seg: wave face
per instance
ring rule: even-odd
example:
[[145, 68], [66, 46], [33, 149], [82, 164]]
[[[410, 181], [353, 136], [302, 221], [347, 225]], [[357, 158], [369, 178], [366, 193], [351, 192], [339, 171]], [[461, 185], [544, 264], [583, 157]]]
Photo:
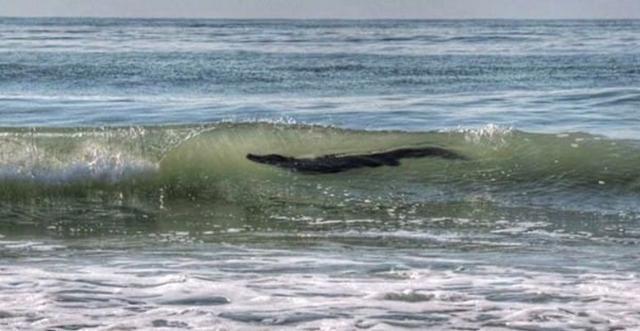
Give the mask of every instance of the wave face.
[[[0, 133], [0, 195], [17, 200], [21, 197], [78, 195], [87, 196], [104, 192], [124, 194], [141, 197], [160, 194], [169, 199], [227, 200], [242, 203], [277, 197], [297, 200], [322, 198], [330, 204], [344, 203], [343, 194], [356, 194], [368, 199], [379, 197], [425, 201], [452, 201], [465, 200], [479, 194], [491, 194], [509, 202], [516, 202], [519, 198], [540, 199], [541, 203], [565, 203], [556, 199], [570, 192], [602, 198], [613, 197], [639, 194], [640, 188], [640, 144], [633, 140], [616, 140], [582, 133], [560, 134], [537, 134], [490, 126], [474, 130], [458, 130], [439, 132], [362, 131], [313, 126], [261, 123], [222, 124], [203, 126], [143, 127], [95, 129], [6, 129]], [[445, 148], [465, 156], [467, 160], [447, 160], [438, 158], [402, 159], [401, 166], [350, 170], [342, 173], [317, 175], [299, 173], [248, 161], [246, 154], [278, 154], [296, 157], [315, 157], [332, 154], [364, 154], [402, 148], [425, 147], [430, 146]]]

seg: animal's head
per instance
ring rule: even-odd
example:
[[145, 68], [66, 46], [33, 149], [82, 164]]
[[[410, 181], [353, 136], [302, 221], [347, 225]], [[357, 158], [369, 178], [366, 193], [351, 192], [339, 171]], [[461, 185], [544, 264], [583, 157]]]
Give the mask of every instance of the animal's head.
[[254, 162], [265, 164], [275, 165], [279, 165], [283, 164], [289, 160], [285, 157], [281, 155], [275, 154], [261, 155], [257, 155], [249, 153], [246, 157], [250, 160]]

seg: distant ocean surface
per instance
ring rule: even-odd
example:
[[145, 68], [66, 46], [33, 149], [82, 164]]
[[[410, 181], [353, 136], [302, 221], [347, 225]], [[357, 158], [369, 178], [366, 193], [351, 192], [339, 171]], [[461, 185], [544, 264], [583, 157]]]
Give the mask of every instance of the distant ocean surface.
[[[419, 21], [110, 19], [70, 18], [0, 18], [0, 330], [131, 330], [159, 328], [202, 330], [274, 329], [283, 330], [425, 329], [494, 330], [634, 330], [640, 328], [640, 35], [639, 20], [593, 20], [573, 21], [451, 20]], [[306, 174], [250, 162], [246, 154], [281, 154], [305, 159], [330, 154], [346, 155], [435, 146], [466, 156], [463, 161], [437, 158], [402, 159], [399, 166], [356, 169], [334, 174]]]

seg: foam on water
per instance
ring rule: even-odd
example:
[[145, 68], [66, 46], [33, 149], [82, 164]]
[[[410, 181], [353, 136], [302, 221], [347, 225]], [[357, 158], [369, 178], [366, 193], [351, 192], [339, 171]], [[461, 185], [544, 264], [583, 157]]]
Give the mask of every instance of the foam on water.
[[62, 185], [78, 183], [87, 183], [96, 182], [113, 184], [133, 178], [142, 178], [152, 176], [158, 169], [158, 165], [146, 160], [139, 160], [132, 156], [116, 151], [107, 149], [102, 146], [88, 144], [83, 146], [73, 155], [69, 155], [67, 159], [59, 163], [47, 162], [47, 155], [34, 150], [25, 150], [19, 155], [12, 153], [10, 159], [0, 163], [0, 181], [7, 182], [34, 182], [45, 185]]
[[[356, 252], [340, 247], [296, 251], [216, 246], [206, 246], [186, 256], [164, 249], [154, 254], [117, 251], [85, 251], [84, 264], [73, 263], [78, 257], [70, 256], [63, 261], [52, 256], [31, 257], [0, 268], [0, 278], [3, 289], [0, 293], [0, 325], [10, 325], [17, 329], [46, 328], [67, 328], [92, 325], [98, 329], [173, 327], [199, 330], [277, 327], [281, 329], [303, 329], [311, 327], [323, 330], [361, 328], [380, 330], [392, 328], [494, 328], [498, 329], [585, 328], [597, 330], [632, 329], [640, 327], [639, 308], [635, 299], [640, 294], [637, 270], [624, 272], [577, 265], [574, 258], [588, 258], [588, 252], [566, 250], [565, 255], [535, 261], [536, 265], [509, 265], [503, 261], [531, 258], [527, 253], [483, 253], [447, 254], [446, 258], [438, 257], [437, 251], [392, 251], [376, 249]], [[557, 271], [547, 270], [547, 263], [558, 263]], [[29, 259], [38, 259], [38, 266], [31, 264]]]

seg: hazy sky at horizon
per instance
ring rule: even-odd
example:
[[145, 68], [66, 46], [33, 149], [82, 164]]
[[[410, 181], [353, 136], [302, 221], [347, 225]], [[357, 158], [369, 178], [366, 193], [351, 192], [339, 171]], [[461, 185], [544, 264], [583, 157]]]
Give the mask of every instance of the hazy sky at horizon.
[[118, 17], [188, 17], [211, 18], [434, 18], [611, 18], [640, 18], [640, 0], [453, 0], [0, 0], [0, 16], [95, 16]]

